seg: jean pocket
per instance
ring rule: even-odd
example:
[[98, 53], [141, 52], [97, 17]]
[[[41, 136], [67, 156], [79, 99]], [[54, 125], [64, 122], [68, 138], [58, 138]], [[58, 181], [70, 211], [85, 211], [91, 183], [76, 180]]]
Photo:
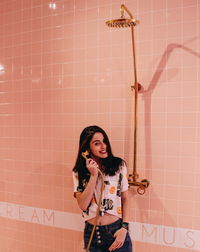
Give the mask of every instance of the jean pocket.
[[128, 231], [123, 245], [124, 250], [125, 248], [127, 252], [130, 251], [132, 251], [132, 242], [130, 236]]
[[114, 237], [115, 232], [121, 228], [121, 224], [119, 223], [120, 224], [116, 224], [112, 226], [106, 228], [108, 229], [106, 230], [107, 232], [108, 233], [112, 235]]
[[102, 235], [102, 238], [104, 239], [102, 239], [106, 244], [111, 245], [114, 241], [115, 240], [114, 235], [113, 233], [109, 231], [105, 231]]

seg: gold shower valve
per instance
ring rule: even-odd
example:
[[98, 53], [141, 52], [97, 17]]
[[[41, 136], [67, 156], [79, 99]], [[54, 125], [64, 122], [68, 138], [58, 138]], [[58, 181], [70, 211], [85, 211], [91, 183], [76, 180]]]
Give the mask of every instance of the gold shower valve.
[[134, 174], [129, 174], [128, 177], [128, 181], [131, 181], [129, 182], [133, 181], [132, 182], [135, 181], [139, 178], [139, 174], [136, 172], [132, 173]]
[[147, 187], [149, 186], [150, 182], [146, 179], [140, 180], [142, 181], [137, 181], [138, 176], [139, 178], [138, 174], [129, 174], [128, 183], [129, 183], [129, 187], [131, 186], [135, 186], [139, 187], [137, 189], [138, 194], [143, 195], [145, 192]]

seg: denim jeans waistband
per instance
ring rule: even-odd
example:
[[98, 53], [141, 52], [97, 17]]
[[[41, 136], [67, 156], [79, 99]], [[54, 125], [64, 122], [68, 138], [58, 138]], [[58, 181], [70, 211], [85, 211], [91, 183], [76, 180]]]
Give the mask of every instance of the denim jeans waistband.
[[[96, 229], [98, 227], [99, 230], [107, 228], [105, 229], [109, 229], [115, 227], [119, 225], [119, 227], [122, 223], [122, 219], [121, 218], [116, 221], [110, 224], [106, 225], [96, 225]], [[90, 229], [92, 229], [94, 225], [89, 223], [88, 221], [85, 221], [86, 226]]]

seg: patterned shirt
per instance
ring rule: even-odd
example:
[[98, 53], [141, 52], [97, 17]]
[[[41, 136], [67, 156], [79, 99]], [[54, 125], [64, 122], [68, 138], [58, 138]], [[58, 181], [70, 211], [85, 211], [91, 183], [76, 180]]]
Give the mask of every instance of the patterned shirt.
[[[127, 168], [124, 162], [123, 164], [119, 170], [114, 176], [104, 175], [104, 182], [105, 186], [102, 199], [100, 211], [100, 215], [103, 216], [105, 212], [109, 214], [117, 216], [122, 219], [121, 192], [128, 190], [127, 169]], [[100, 175], [97, 180], [97, 182], [94, 193], [94, 197], [91, 202], [91, 203], [86, 211], [83, 211], [83, 217], [87, 220], [95, 217], [98, 206], [96, 202], [99, 202], [102, 181]], [[81, 191], [79, 187], [78, 177], [77, 173], [73, 172], [74, 192], [79, 192]]]

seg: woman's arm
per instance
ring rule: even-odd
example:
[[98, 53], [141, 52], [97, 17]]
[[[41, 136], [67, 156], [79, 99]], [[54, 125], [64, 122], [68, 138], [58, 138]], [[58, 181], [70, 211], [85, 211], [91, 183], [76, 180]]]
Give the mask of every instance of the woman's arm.
[[[115, 232], [114, 237], [115, 237], [115, 241], [113, 242], [109, 248], [110, 251], [117, 249], [118, 249], [123, 246], [124, 242], [126, 237], [127, 231], [124, 227], [121, 228]], [[123, 222], [127, 222], [129, 221], [129, 217], [128, 204], [129, 203], [128, 198], [128, 190], [121, 192], [122, 208], [122, 216]]]
[[81, 210], [86, 211], [94, 195], [94, 192], [97, 181], [98, 175], [98, 165], [95, 161], [91, 159], [87, 159], [86, 162], [86, 166], [88, 169], [90, 173], [90, 178], [84, 191], [82, 192], [76, 192], [76, 198], [79, 206]]
[[96, 184], [97, 179], [98, 175], [97, 177], [93, 176], [90, 176], [89, 182], [88, 183], [84, 191], [82, 192], [76, 192], [76, 198], [80, 209], [84, 211], [87, 210], [88, 207], [92, 199], [94, 194], [94, 191]]
[[122, 216], [123, 222], [129, 222], [129, 201], [128, 197], [129, 191], [127, 190], [128, 191], [121, 192], [122, 208]]

